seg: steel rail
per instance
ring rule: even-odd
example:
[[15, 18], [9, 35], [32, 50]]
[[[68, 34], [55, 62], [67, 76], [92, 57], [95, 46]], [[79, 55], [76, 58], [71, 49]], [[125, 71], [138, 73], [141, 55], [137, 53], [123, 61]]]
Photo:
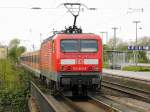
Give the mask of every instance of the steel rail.
[[143, 89], [134, 88], [129, 86], [118, 84], [120, 83], [112, 82], [114, 83], [107, 81], [104, 80], [101, 82], [106, 83], [107, 83], [115, 85], [122, 87], [128, 88], [136, 91], [141, 92], [145, 94], [149, 94], [150, 96], [150, 92], [142, 90]]
[[[51, 100], [49, 96], [48, 98], [47, 95], [42, 92], [32, 81], [31, 84], [31, 93], [33, 97], [37, 100], [39, 107], [40, 111], [43, 112], [63, 112], [61, 111], [65, 112], [66, 109], [63, 110], [62, 108], [60, 111], [60, 107], [59, 110], [56, 105], [52, 102], [49, 100]], [[61, 101], [61, 102], [58, 103], [60, 103], [59, 106], [60, 104], [64, 109], [63, 104], [62, 106], [61, 103], [62, 102], [62, 105], [64, 101], [64, 103], [68, 106], [66, 108], [71, 108], [72, 111], [75, 112], [87, 112], [84, 110], [86, 107], [85, 105], [83, 106], [80, 105], [80, 107], [77, 102], [67, 97], [62, 94], [59, 94], [59, 98], [57, 99], [61, 99], [60, 98], [62, 99], [58, 101]], [[88, 102], [92, 104], [93, 104], [99, 108], [107, 112], [122, 112], [121, 110], [115, 107], [112, 107], [112, 105], [110, 105], [104, 102], [99, 100], [100, 99], [95, 98], [92, 96], [88, 96], [87, 104]], [[84, 100], [83, 102], [85, 102]], [[82, 103], [82, 100], [81, 101]]]
[[[107, 104], [103, 102], [98, 100], [95, 98], [91, 96], [88, 96], [87, 98], [87, 102], [88, 102], [97, 106], [102, 109], [106, 112], [123, 112], [121, 111], [116, 108], [112, 107], [112, 106]], [[87, 108], [83, 106], [81, 107], [79, 107], [75, 102], [70, 99], [66, 97], [62, 94], [61, 93], [61, 97], [65, 100], [64, 101], [78, 112], [84, 112], [86, 111], [82, 108]]]
[[[85, 112], [79, 108], [79, 107], [75, 105], [70, 101], [68, 100], [70, 99], [64, 98], [66, 97], [60, 94], [54, 97], [55, 96], [51, 96], [51, 95], [46, 93], [45, 95], [38, 87], [37, 87], [35, 83], [31, 82], [31, 95], [36, 99], [39, 106], [39, 108], [40, 112], [67, 112], [67, 109], [71, 109], [72, 112]], [[67, 104], [67, 106], [63, 107], [64, 106], [63, 103]]]
[[49, 100], [42, 92], [31, 80], [31, 93], [32, 97], [34, 97], [37, 102], [38, 103], [40, 112], [56, 112], [57, 109], [55, 107]]
[[140, 100], [150, 103], [150, 93], [142, 90], [130, 87], [116, 83], [112, 82], [104, 81], [103, 79], [102, 84], [102, 86], [107, 88], [112, 89], [117, 91], [122, 92], [126, 94], [128, 94], [137, 99]]
[[[50, 97], [51, 95], [44, 94], [36, 85], [35, 83], [31, 82], [31, 92], [32, 98], [33, 96], [38, 104], [38, 107], [41, 112], [67, 112], [68, 109], [71, 109], [72, 112], [87, 112], [84, 110], [86, 107], [78, 105], [77, 103], [76, 105], [76, 101], [72, 100], [69, 98], [60, 93], [61, 94], [59, 94], [55, 97], [51, 98], [53, 97]], [[50, 100], [52, 100], [54, 99], [57, 101], [55, 102]], [[60, 108], [61, 107], [57, 108], [59, 105], [63, 108], [60, 109]], [[101, 107], [97, 107], [99, 108], [103, 110], [105, 110]], [[111, 111], [105, 111], [108, 112], [113, 112]], [[60, 104], [55, 103], [57, 102]], [[84, 99], [83, 102], [85, 102]], [[64, 105], [65, 103], [66, 105], [66, 106]], [[87, 102], [89, 102], [88, 100]], [[82, 103], [82, 100], [81, 101]], [[66, 107], [63, 107], [64, 106]]]
[[64, 102], [74, 109], [75, 111], [80, 112], [85, 112], [82, 108], [75, 104], [73, 101], [66, 97], [62, 94], [60, 94], [60, 96], [64, 101]]
[[104, 108], [104, 110], [106, 110], [108, 112], [122, 112], [122, 111], [114, 107], [113, 107], [110, 105], [99, 100], [91, 96], [87, 96], [89, 97], [90, 100], [91, 98], [90, 102], [95, 104], [99, 106]]
[[132, 106], [127, 105], [121, 102], [110, 98], [104, 95], [99, 95], [101, 96], [97, 95], [99, 96], [95, 95], [97, 96], [93, 95], [95, 96], [92, 95], [92, 97], [93, 97], [99, 101], [105, 102], [108, 106], [109, 105], [114, 108], [118, 110], [118, 112], [142, 112], [144, 111], [140, 109], [136, 107], [136, 108]]

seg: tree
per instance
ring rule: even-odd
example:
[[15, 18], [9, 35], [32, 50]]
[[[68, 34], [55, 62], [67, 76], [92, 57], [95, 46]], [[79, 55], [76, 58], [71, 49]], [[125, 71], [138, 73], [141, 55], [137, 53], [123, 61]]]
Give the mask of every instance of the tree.
[[143, 37], [138, 39], [138, 45], [143, 45], [141, 46], [145, 45], [149, 45], [150, 43], [150, 37], [145, 36]]
[[18, 47], [20, 43], [20, 40], [15, 38], [16, 39], [11, 40], [9, 44], [9, 48]]
[[[116, 38], [116, 45], [115, 46], [116, 46], [115, 50], [121, 50], [126, 51], [128, 48], [128, 43], [119, 38]], [[109, 46], [106, 48], [109, 48], [109, 50], [113, 50], [114, 49], [114, 40], [115, 42], [114, 38], [110, 38], [109, 42], [108, 43]]]
[[[143, 37], [138, 39], [138, 45], [141, 46], [149, 46], [150, 44], [150, 37], [145, 36]], [[146, 51], [139, 51], [139, 58], [140, 58], [139, 62], [143, 63], [147, 63], [149, 61], [146, 55]]]
[[9, 49], [8, 54], [10, 58], [11, 59], [15, 62], [18, 62], [18, 59], [22, 53], [26, 51], [26, 48], [23, 46], [19, 46], [20, 42], [20, 40], [18, 39], [15, 39], [11, 40], [9, 44], [9, 48], [7, 49]]
[[139, 62], [142, 63], [148, 63], [148, 59], [146, 55], [146, 52], [144, 51], [139, 51]]

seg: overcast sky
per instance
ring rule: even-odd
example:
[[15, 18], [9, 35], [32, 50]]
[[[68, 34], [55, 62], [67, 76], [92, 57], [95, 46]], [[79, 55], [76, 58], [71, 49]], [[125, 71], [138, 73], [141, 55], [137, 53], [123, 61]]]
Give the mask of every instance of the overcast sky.
[[[67, 12], [67, 10], [62, 6], [58, 7], [61, 3], [68, 2], [79, 2], [83, 3], [89, 7], [93, 7], [98, 9], [95, 11], [90, 11], [85, 8], [80, 13], [80, 15], [77, 20], [77, 25], [82, 27], [83, 32], [88, 32], [93, 33], [100, 34], [101, 31], [107, 31], [109, 38], [113, 36], [113, 32], [112, 27], [118, 27], [117, 33], [117, 37], [127, 41], [135, 40], [135, 24], [132, 22], [135, 20], [139, 20], [142, 22], [138, 24], [138, 28], [140, 27], [143, 29], [138, 29], [138, 37], [146, 36], [150, 36], [150, 0], [0, 0], [0, 43], [7, 44], [10, 40], [14, 38], [18, 38], [22, 41], [21, 43], [26, 46], [27, 46], [30, 51], [32, 48], [32, 44], [34, 44], [36, 49], [38, 49], [40, 44], [40, 40], [44, 39], [48, 37], [53, 29], [57, 30], [61, 30], [66, 26], [73, 25], [73, 18], [71, 14]], [[31, 10], [30, 7], [41, 7], [41, 10]], [[134, 10], [137, 9], [143, 9], [145, 10], [143, 12]], [[129, 10], [130, 8], [135, 9], [133, 10]], [[106, 39], [103, 39], [105, 44]], [[42, 34], [40, 39], [40, 33]], [[105, 38], [105, 35], [102, 37]]]

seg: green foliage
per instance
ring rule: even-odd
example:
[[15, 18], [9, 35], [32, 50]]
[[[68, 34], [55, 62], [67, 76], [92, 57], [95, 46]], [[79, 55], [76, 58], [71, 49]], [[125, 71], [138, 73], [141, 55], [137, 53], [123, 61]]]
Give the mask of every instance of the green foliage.
[[125, 66], [127, 67], [123, 67], [122, 70], [129, 71], [142, 71], [149, 72], [150, 71], [150, 67], [142, 66]]
[[107, 47], [105, 46], [104, 45], [105, 49], [103, 50], [114, 50], [114, 45], [116, 47], [115, 50], [121, 50], [126, 51], [128, 48], [128, 43], [119, 38], [116, 38], [116, 44], [114, 38], [110, 38], [109, 42], [108, 43]]
[[20, 40], [15, 38], [16, 39], [11, 40], [9, 44], [9, 48], [13, 48], [14, 47], [19, 46], [20, 42]]
[[143, 45], [141, 46], [145, 45], [149, 45], [150, 41], [150, 37], [144, 36], [146, 37], [143, 37], [139, 39], [138, 40], [138, 45]]
[[108, 68], [108, 63], [107, 62], [103, 62], [103, 68]]
[[14, 66], [10, 59], [5, 60], [7, 59], [2, 59], [4, 60], [0, 60], [0, 76], [2, 81], [18, 81], [19, 72], [15, 69], [14, 70]]
[[112, 50], [110, 48], [107, 44], [103, 44], [103, 51], [108, 50]]
[[139, 51], [139, 63], [148, 63], [148, 59], [146, 55], [146, 52], [144, 51]]
[[22, 53], [26, 51], [26, 48], [23, 46], [19, 46], [20, 42], [20, 40], [16, 39], [14, 39], [10, 41], [9, 46], [9, 52], [8, 52], [10, 59], [12, 59], [14, 62], [18, 62], [18, 59]]
[[[24, 88], [13, 91], [3, 91], [2, 93], [0, 89], [0, 105], [1, 109], [0, 107], [0, 112], [2, 111], [2, 112], [6, 109], [9, 108], [9, 110], [11, 110], [13, 112], [27, 112], [25, 111], [27, 107], [27, 102], [29, 91], [26, 89], [22, 89]], [[10, 83], [12, 84], [15, 84], [16, 85], [15, 81], [14, 83]]]
[[25, 112], [25, 110], [27, 102], [29, 91], [29, 79], [28, 74], [25, 70], [15, 66], [14, 65], [10, 59], [6, 60], [0, 60], [0, 92], [0, 112], [4, 112], [8, 107], [13, 111], [11, 112]]

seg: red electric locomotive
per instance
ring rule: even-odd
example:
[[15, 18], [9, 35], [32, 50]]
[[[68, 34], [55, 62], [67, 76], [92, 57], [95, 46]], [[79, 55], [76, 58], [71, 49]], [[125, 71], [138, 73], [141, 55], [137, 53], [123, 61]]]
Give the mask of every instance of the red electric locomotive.
[[[62, 91], [71, 90], [73, 95], [83, 95], [81, 96], [87, 95], [87, 91], [88, 89], [93, 90], [99, 90], [101, 86], [102, 74], [102, 42], [101, 38], [97, 35], [89, 33], [82, 33], [82, 32], [81, 28], [77, 28], [76, 23], [76, 19], [78, 15], [73, 15], [75, 18], [73, 27], [70, 27], [60, 32], [54, 33], [54, 35], [44, 40], [39, 51], [36, 55], [38, 54], [38, 60], [36, 61], [36, 65], [39, 64], [36, 68], [37, 70], [33, 70], [35, 69], [34, 65], [35, 61], [34, 57], [37, 57], [35, 56], [31, 56], [23, 55], [21, 58], [22, 63], [32, 69], [29, 70], [31, 70], [38, 71], [38, 73], [41, 79], [47, 83], [53, 91]], [[64, 3], [66, 8], [69, 4], [72, 8], [73, 5], [78, 6], [79, 6], [80, 9], [81, 4], [77, 3]], [[35, 55], [35, 53], [30, 53], [30, 55], [34, 54]], [[72, 10], [67, 9], [70, 11]], [[71, 14], [73, 14], [72, 11]]]
[[102, 67], [102, 43], [101, 39], [98, 35], [92, 34], [57, 34], [47, 39], [42, 43], [40, 51], [40, 67], [41, 75], [42, 79], [48, 79], [52, 88], [54, 89], [61, 90], [68, 88], [69, 90], [73, 88], [73, 94], [78, 94], [79, 90], [82, 90], [86, 88], [91, 88], [95, 89], [100, 88], [101, 79]]

